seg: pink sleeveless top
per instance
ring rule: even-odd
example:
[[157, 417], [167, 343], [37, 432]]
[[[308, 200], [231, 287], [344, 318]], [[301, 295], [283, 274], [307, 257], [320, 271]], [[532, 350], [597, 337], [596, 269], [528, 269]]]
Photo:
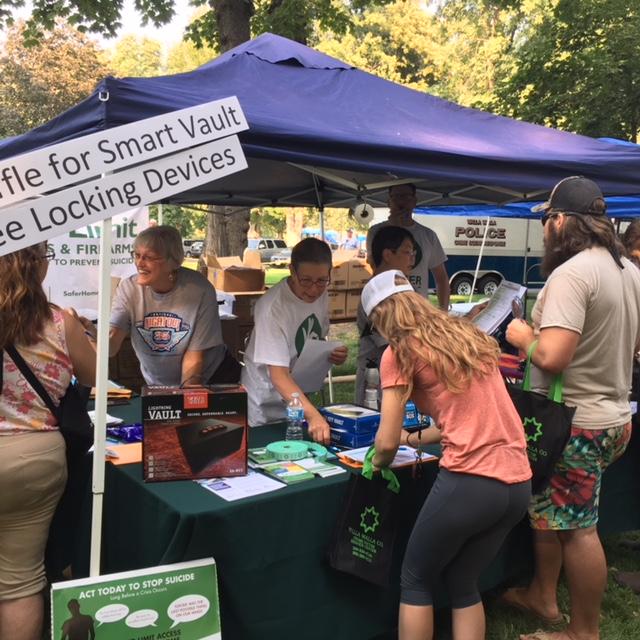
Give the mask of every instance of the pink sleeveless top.
[[[31, 431], [49, 431], [57, 429], [56, 420], [44, 403], [23, 376], [7, 353], [3, 352], [2, 366], [3, 370], [3, 384], [0, 396], [0, 436]], [[52, 309], [54, 319], [45, 325], [42, 339], [37, 343], [28, 347], [16, 345], [17, 349], [49, 394], [57, 406], [72, 378], [72, 364], [69, 356], [66, 342], [63, 312], [58, 309]]]

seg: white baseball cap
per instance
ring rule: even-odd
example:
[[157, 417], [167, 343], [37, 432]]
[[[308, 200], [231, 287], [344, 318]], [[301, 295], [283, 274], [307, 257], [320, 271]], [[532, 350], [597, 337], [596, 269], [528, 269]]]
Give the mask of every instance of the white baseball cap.
[[371, 278], [362, 291], [361, 301], [366, 315], [369, 316], [375, 307], [381, 302], [394, 294], [414, 290], [406, 276], [399, 270], [389, 270], [382, 273]]

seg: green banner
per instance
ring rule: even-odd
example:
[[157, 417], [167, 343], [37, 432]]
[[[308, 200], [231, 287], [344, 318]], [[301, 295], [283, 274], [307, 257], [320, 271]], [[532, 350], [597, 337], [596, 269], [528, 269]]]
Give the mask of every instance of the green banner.
[[219, 610], [216, 567], [213, 558], [52, 584], [51, 596], [52, 622], [52, 638], [59, 640], [216, 640], [222, 639]]

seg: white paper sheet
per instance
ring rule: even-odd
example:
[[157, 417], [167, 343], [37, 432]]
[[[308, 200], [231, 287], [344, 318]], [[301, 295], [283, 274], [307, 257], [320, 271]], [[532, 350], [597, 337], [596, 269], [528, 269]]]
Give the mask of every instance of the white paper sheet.
[[293, 378], [300, 388], [306, 393], [318, 391], [322, 388], [328, 372], [332, 365], [329, 361], [329, 354], [336, 348], [344, 344], [339, 341], [306, 340], [303, 349], [295, 364], [291, 373]]
[[[106, 416], [106, 426], [114, 426], [124, 423], [123, 419], [113, 416], [107, 413]], [[95, 425], [95, 410], [90, 410], [86, 413], [88, 413], [91, 420]]]
[[204, 488], [212, 492], [221, 498], [227, 501], [234, 501], [284, 488], [285, 484], [249, 469], [246, 476], [215, 478], [195, 481]]
[[[391, 469], [404, 466], [414, 463], [416, 457], [414, 448], [402, 445], [399, 448], [390, 466]], [[343, 456], [348, 458], [354, 461], [363, 463], [369, 446], [355, 449], [346, 450], [337, 454], [339, 458]], [[423, 452], [422, 457], [423, 462], [428, 460], [437, 458], [437, 456]]]
[[503, 280], [491, 298], [487, 307], [482, 311], [473, 319], [473, 323], [480, 329], [490, 335], [496, 331], [500, 325], [509, 315], [512, 311], [512, 302], [514, 297], [522, 299], [526, 294], [527, 288], [518, 284]]

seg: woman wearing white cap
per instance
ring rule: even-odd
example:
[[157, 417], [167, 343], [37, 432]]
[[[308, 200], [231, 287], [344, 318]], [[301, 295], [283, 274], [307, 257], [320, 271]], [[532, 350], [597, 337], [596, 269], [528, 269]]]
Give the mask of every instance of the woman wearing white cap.
[[[465, 319], [452, 318], [417, 294], [401, 271], [387, 271], [371, 279], [363, 291], [361, 304], [377, 330], [390, 343], [381, 360], [382, 416], [375, 442], [374, 466], [382, 468], [391, 462], [400, 443], [414, 446], [441, 441], [443, 450], [438, 477], [416, 521], [406, 551], [402, 569], [399, 626], [399, 640], [430, 640], [433, 636], [433, 589], [441, 578], [448, 588], [453, 614], [453, 635], [455, 640], [483, 640], [485, 633], [484, 611], [477, 584], [480, 573], [494, 557], [510, 529], [524, 516], [531, 493], [530, 482], [531, 474], [521, 420], [511, 402], [497, 367], [499, 352], [497, 343]], [[410, 397], [420, 411], [433, 417], [437, 425], [413, 434], [403, 430], [404, 405]]]

